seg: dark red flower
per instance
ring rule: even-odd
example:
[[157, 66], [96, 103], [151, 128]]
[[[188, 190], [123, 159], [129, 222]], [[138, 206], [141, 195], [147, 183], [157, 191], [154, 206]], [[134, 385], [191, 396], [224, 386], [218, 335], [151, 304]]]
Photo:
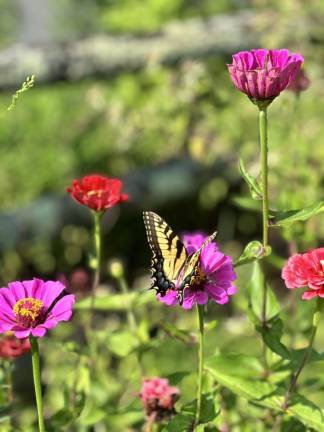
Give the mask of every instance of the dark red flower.
[[306, 300], [319, 296], [324, 298], [324, 247], [311, 250], [303, 254], [296, 254], [289, 258], [287, 263], [282, 270], [282, 276], [288, 289], [291, 289], [305, 287], [309, 287], [308, 291], [304, 292], [302, 298]]
[[30, 343], [28, 338], [24, 339], [18, 339], [11, 333], [9, 332], [5, 334], [0, 338], [0, 358], [13, 359], [22, 355], [30, 351]]
[[166, 420], [175, 413], [174, 406], [180, 395], [179, 388], [170, 386], [168, 380], [163, 378], [156, 377], [144, 379], [141, 390], [140, 396], [147, 416], [152, 418], [152, 414], [156, 421]]
[[93, 210], [101, 212], [121, 202], [128, 200], [128, 195], [122, 193], [122, 189], [123, 185], [122, 181], [116, 178], [110, 178], [100, 175], [92, 174], [94, 175], [84, 176], [80, 180], [74, 179], [71, 187], [67, 188], [67, 192], [78, 202], [83, 205], [84, 205]]

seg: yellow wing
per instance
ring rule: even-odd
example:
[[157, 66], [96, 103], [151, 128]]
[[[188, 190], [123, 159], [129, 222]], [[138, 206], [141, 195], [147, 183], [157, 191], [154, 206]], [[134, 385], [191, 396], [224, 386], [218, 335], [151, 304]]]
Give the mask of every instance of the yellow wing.
[[143, 214], [148, 242], [153, 253], [151, 270], [152, 274], [153, 282], [152, 288], [155, 288], [163, 297], [168, 289], [174, 289], [180, 272], [187, 261], [188, 256], [185, 247], [178, 237], [161, 217], [152, 212], [144, 212]]

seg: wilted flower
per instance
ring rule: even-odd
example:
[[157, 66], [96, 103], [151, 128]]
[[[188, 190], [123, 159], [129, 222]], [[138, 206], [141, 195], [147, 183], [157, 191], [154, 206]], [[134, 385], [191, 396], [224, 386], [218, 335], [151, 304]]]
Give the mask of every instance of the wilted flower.
[[156, 421], [166, 420], [175, 413], [174, 405], [180, 396], [180, 392], [178, 388], [169, 386], [168, 380], [163, 378], [155, 377], [153, 378], [148, 378], [143, 380], [140, 396], [147, 416], [149, 417], [153, 415]]
[[302, 299], [309, 300], [315, 297], [324, 297], [324, 247], [320, 248], [314, 249], [302, 254], [296, 254], [290, 257], [287, 262], [282, 271], [282, 278], [284, 279], [286, 286], [290, 289], [306, 287], [310, 289], [304, 292]]
[[67, 192], [79, 203], [86, 206], [91, 209], [100, 212], [112, 207], [121, 202], [128, 200], [128, 195], [122, 193], [122, 189], [123, 185], [122, 181], [116, 178], [110, 178], [100, 175], [92, 174], [94, 175], [85, 176], [78, 180], [77, 179], [73, 180], [72, 187], [67, 188]]
[[75, 300], [74, 295], [64, 295], [64, 285], [57, 281], [45, 281], [35, 278], [33, 280], [21, 281], [17, 281], [9, 283], [7, 288], [0, 288], [0, 334], [9, 331], [13, 331], [16, 337], [21, 339], [29, 336], [40, 337], [44, 336], [48, 329], [55, 327], [61, 321], [67, 321], [71, 318], [73, 305]]
[[30, 343], [28, 339], [17, 339], [12, 332], [8, 332], [0, 337], [0, 358], [14, 359], [30, 351]]
[[[229, 300], [229, 296], [236, 293], [236, 289], [232, 282], [237, 278], [233, 268], [232, 259], [221, 252], [215, 242], [211, 242], [205, 246], [200, 255], [201, 277], [199, 283], [189, 288], [185, 289], [182, 307], [185, 309], [191, 309], [196, 303], [201, 304], [206, 304], [210, 299], [219, 304], [226, 304]], [[186, 234], [182, 238], [188, 254], [192, 254], [198, 250], [207, 238], [206, 234], [198, 233]], [[157, 296], [160, 301], [170, 306], [178, 305], [177, 291], [169, 289], [163, 297], [159, 294]]]
[[294, 92], [298, 94], [303, 91], [307, 90], [310, 85], [310, 80], [308, 76], [306, 74], [303, 68], [301, 69], [300, 69], [295, 78], [289, 85], [287, 89]]
[[245, 51], [239, 52], [232, 56], [232, 64], [227, 65], [232, 80], [234, 84], [239, 90], [247, 95], [254, 103], [258, 104], [263, 101], [271, 102], [276, 97], [294, 80], [301, 67], [304, 60], [300, 54], [290, 54], [287, 49], [276, 50], [256, 49], [249, 51]]

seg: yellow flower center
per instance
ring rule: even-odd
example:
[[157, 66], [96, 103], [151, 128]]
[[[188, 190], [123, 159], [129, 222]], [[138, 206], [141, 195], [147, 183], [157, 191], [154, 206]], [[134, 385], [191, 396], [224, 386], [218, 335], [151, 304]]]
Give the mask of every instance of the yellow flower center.
[[44, 313], [44, 304], [41, 300], [28, 297], [17, 301], [13, 308], [13, 312], [15, 313], [17, 321], [27, 327], [32, 327], [38, 324]]

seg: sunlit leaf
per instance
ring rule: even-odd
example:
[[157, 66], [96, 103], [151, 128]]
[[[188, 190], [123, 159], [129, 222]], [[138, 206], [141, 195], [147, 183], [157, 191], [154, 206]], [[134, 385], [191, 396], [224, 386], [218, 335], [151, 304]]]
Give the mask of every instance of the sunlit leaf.
[[113, 333], [108, 336], [108, 342], [107, 340], [108, 349], [113, 353], [121, 357], [124, 357], [131, 353], [139, 344], [137, 337], [131, 332], [126, 330], [124, 331], [117, 331]]
[[261, 200], [262, 198], [262, 190], [260, 185], [255, 177], [248, 173], [244, 165], [242, 158], [240, 158], [239, 163], [239, 169], [242, 176], [246, 183], [248, 184], [252, 198], [256, 200]]

